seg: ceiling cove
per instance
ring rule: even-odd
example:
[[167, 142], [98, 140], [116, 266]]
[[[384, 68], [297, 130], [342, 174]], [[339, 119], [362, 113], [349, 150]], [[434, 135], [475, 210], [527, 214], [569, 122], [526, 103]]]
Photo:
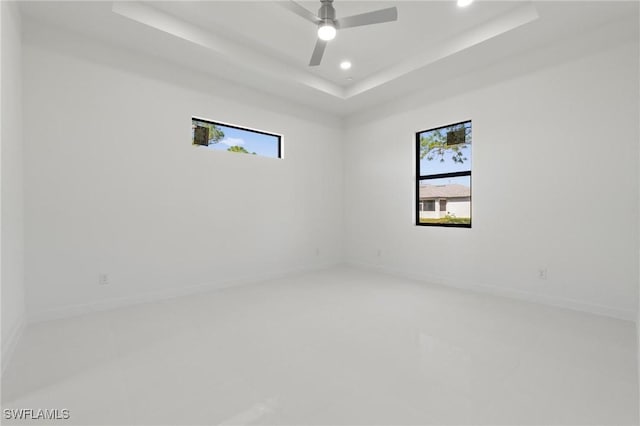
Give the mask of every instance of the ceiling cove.
[[[135, 22], [155, 29], [206, 49], [218, 59], [246, 69], [256, 70], [280, 81], [300, 84], [340, 100], [346, 100], [375, 89], [418, 70], [426, 68], [439, 61], [539, 19], [539, 13], [531, 2], [520, 3], [502, 13], [435, 43], [426, 43], [424, 48], [392, 63], [365, 75], [360, 79], [349, 80], [346, 84], [339, 84], [313, 72], [286, 56], [246, 41], [241, 34], [230, 33], [227, 27], [223, 33], [209, 29], [148, 3], [136, 1], [113, 2], [112, 12]], [[268, 5], [274, 8], [274, 13], [292, 14], [274, 2]], [[398, 7], [398, 22], [394, 25], [402, 25], [402, 3]]]

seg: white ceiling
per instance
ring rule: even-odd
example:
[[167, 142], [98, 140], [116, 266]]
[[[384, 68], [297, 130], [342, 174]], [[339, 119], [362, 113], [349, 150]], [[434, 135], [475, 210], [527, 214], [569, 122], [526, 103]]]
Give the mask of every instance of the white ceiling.
[[[307, 66], [316, 38], [314, 26], [274, 1], [165, 1], [87, 2], [27, 1], [20, 5], [25, 16], [37, 22], [45, 22], [181, 64], [185, 67], [227, 79], [340, 115], [416, 90], [416, 81], [423, 88], [490, 65], [507, 57], [519, 54], [617, 22], [636, 28], [638, 24], [638, 2], [588, 1], [553, 2], [511, 1], [498, 2], [478, 0], [466, 9], [457, 8], [455, 1], [358, 1], [336, 0], [334, 4], [338, 17], [394, 6], [398, 8], [398, 22], [342, 30], [327, 47], [321, 66]], [[302, 1], [301, 5], [314, 12], [319, 8], [320, 1]], [[342, 71], [338, 65], [345, 58], [354, 64], [350, 71]], [[443, 69], [449, 62], [452, 69]]]
[[[217, 33], [231, 35], [234, 40], [262, 50], [271, 52], [291, 65], [313, 73], [338, 85], [345, 86], [364, 79], [378, 72], [485, 22], [518, 6], [516, 2], [485, 2], [477, 5], [472, 13], [457, 7], [455, 2], [402, 2], [344, 1], [336, 0], [335, 5], [338, 18], [393, 6], [399, 9], [399, 20], [395, 22], [342, 30], [334, 41], [330, 42], [320, 67], [307, 67], [316, 39], [316, 27], [298, 16], [270, 2], [171, 2], [153, 3], [156, 7], [203, 28], [214, 29]], [[309, 10], [315, 13], [320, 5], [319, 1], [298, 2]], [[342, 71], [338, 65], [344, 59], [349, 59], [355, 66], [348, 72]]]

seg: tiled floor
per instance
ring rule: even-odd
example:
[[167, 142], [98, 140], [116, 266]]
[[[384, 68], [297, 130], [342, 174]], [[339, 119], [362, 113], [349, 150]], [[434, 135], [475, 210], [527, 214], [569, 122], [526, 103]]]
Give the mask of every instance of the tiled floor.
[[290, 278], [217, 291], [212, 293], [29, 326], [3, 379], [3, 408], [67, 408], [71, 419], [56, 424], [170, 424], [181, 425], [204, 424], [372, 425], [381, 424], [596, 424], [609, 425], [638, 424], [635, 330], [632, 323], [435, 286], [349, 268], [338, 268]]

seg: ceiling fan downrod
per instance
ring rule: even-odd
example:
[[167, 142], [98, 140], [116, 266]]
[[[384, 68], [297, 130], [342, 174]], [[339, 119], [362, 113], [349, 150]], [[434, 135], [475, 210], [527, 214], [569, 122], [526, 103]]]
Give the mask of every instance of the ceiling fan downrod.
[[318, 16], [325, 24], [328, 21], [335, 24], [335, 10], [332, 4], [334, 0], [321, 0], [322, 4], [318, 11]]

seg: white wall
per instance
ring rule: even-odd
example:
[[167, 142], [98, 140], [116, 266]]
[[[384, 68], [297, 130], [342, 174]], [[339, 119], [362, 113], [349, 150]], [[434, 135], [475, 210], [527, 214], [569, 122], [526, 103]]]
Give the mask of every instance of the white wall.
[[[419, 108], [385, 107], [385, 113], [374, 110], [351, 117], [343, 134], [340, 120], [174, 66], [51, 29], [30, 27], [25, 35], [26, 182], [26, 263], [29, 313], [34, 320], [189, 290], [201, 285], [219, 285], [337, 262], [342, 258], [342, 230], [346, 229], [347, 260], [437, 282], [480, 289], [632, 319], [636, 310], [638, 271], [638, 202], [637, 55], [634, 43], [532, 73], [461, 94], [435, 99], [422, 95]], [[416, 228], [413, 224], [413, 132], [467, 119], [474, 119], [474, 195], [473, 229]], [[197, 150], [188, 144], [191, 114], [285, 134], [285, 160], [279, 161]], [[609, 221], [590, 207], [591, 200], [606, 194], [621, 202]], [[342, 141], [345, 140], [345, 193], [342, 198]], [[111, 285], [97, 286], [97, 274], [109, 272]], [[537, 279], [539, 268], [548, 268], [547, 281]], [[575, 206], [586, 206], [576, 215]]]
[[15, 3], [6, 1], [0, 1], [1, 39], [1, 120], [0, 124], [1, 134], [1, 227], [1, 260], [0, 264], [2, 311], [2, 369], [6, 366], [24, 323], [25, 304], [24, 297], [23, 262], [23, 169], [21, 85], [21, 21], [19, 12]]
[[[349, 261], [429, 281], [498, 293], [634, 320], [638, 297], [638, 51], [637, 41], [614, 48], [480, 88], [430, 102], [429, 94], [414, 94], [412, 100], [355, 115], [347, 123], [345, 155], [346, 256]], [[414, 227], [414, 132], [430, 128], [472, 119], [474, 139], [472, 229]], [[538, 269], [548, 269], [548, 280], [538, 279]], [[604, 199], [611, 208], [605, 216], [599, 206]], [[370, 200], [376, 200], [376, 208], [370, 208]], [[416, 106], [398, 110], [404, 105]]]
[[[222, 286], [335, 263], [342, 259], [342, 132], [340, 120], [174, 66], [48, 28], [29, 27], [25, 34], [24, 61], [25, 140], [26, 274], [29, 316], [34, 321], [197, 290], [201, 286]], [[283, 134], [283, 160], [199, 149], [191, 145], [191, 115]], [[110, 285], [98, 286], [98, 273], [109, 273]]]

